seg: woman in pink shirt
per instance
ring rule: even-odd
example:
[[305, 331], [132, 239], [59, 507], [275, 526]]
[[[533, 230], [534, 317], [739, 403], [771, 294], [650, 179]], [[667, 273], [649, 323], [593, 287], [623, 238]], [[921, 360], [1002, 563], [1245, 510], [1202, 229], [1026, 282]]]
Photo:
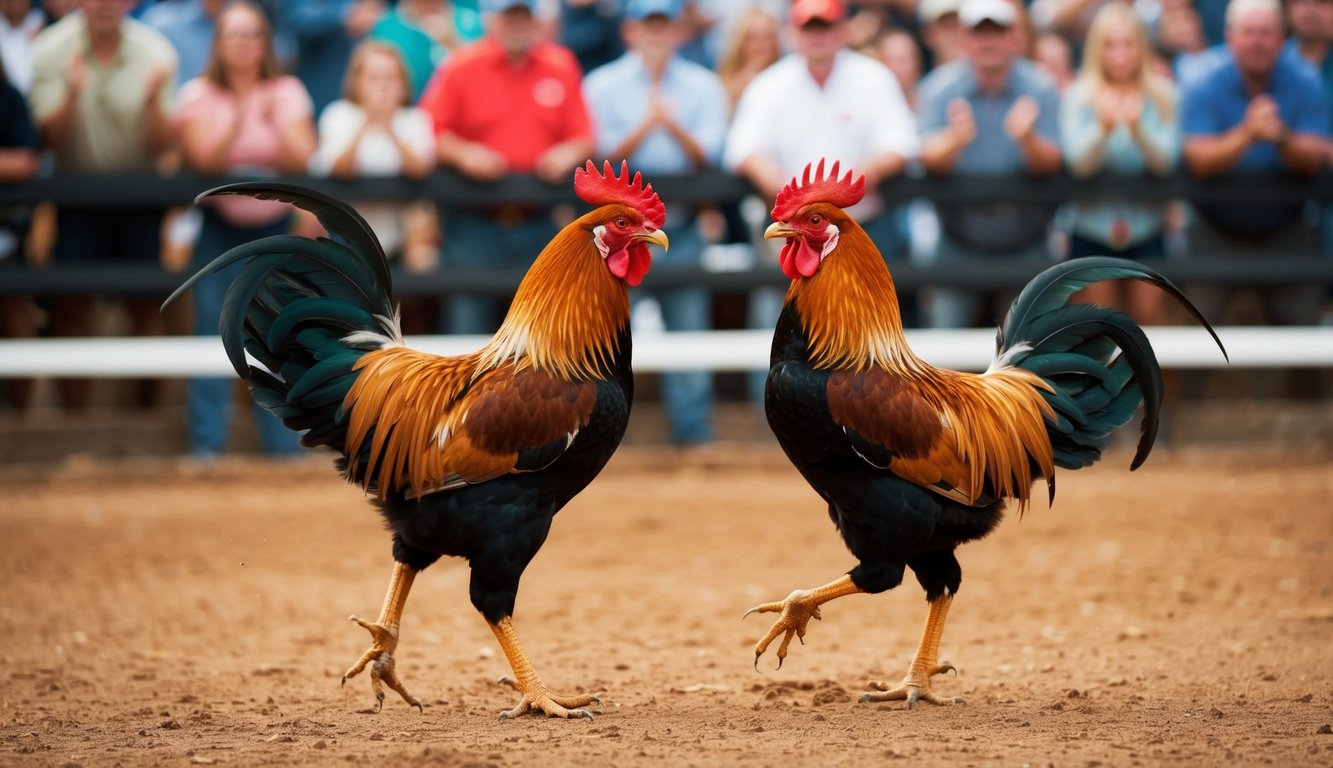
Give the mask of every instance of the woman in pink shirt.
[[[311, 99], [299, 79], [282, 74], [273, 49], [271, 28], [264, 13], [255, 4], [242, 0], [229, 5], [217, 19], [211, 57], [203, 75], [182, 86], [175, 115], [185, 166], [202, 174], [257, 177], [305, 173], [316, 143]], [[262, 237], [282, 234], [290, 228], [294, 209], [283, 203], [228, 196], [206, 200], [202, 228], [194, 250], [195, 270], [231, 248]], [[200, 459], [213, 458], [225, 450], [234, 383], [228, 378], [191, 380], [187, 394], [191, 454]], [[195, 334], [216, 335], [225, 288], [235, 276], [235, 268], [219, 271], [199, 283], [193, 291]], [[270, 454], [296, 453], [299, 449], [294, 434], [282, 427], [274, 417], [256, 407], [256, 420], [263, 449]]]

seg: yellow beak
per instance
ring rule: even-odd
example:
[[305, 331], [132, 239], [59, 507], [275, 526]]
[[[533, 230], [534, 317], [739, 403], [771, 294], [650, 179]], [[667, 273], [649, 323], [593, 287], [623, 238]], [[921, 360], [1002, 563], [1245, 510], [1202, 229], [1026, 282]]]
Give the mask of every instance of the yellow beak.
[[669, 239], [661, 229], [641, 233], [637, 235], [637, 239], [654, 243], [662, 247], [664, 251], [669, 249]]
[[795, 229], [786, 223], [782, 222], [774, 222], [765, 230], [764, 239], [786, 239], [796, 237], [797, 233]]

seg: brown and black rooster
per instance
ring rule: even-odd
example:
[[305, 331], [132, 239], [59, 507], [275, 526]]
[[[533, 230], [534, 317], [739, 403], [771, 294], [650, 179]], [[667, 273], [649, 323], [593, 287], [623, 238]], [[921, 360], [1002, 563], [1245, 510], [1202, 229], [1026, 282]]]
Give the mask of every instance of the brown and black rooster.
[[990, 369], [981, 375], [938, 369], [917, 358], [906, 343], [890, 271], [866, 232], [842, 210], [862, 199], [865, 178], [839, 177], [836, 162], [826, 178], [822, 160], [812, 177], [809, 167], [779, 193], [765, 237], [785, 239], [780, 265], [792, 281], [775, 333], [765, 397], [766, 416], [787, 456], [828, 505], [828, 513], [859, 564], [845, 576], [819, 589], [795, 591], [783, 601], [760, 605], [748, 611], [782, 614], [755, 649], [755, 663], [780, 634], [779, 667], [794, 636], [804, 638], [810, 618], [820, 619], [820, 605], [847, 594], [884, 592], [899, 585], [910, 567], [930, 604], [924, 636], [906, 677], [898, 683], [873, 682], [861, 701], [901, 700], [951, 704], [961, 700], [932, 693], [931, 676], [953, 669], [937, 657], [946, 614], [962, 580], [954, 550], [959, 544], [985, 536], [1000, 521], [1007, 498], [1026, 506], [1035, 480], [1044, 478], [1054, 499], [1054, 468], [1077, 469], [1098, 461], [1114, 430], [1130, 422], [1141, 403], [1145, 409], [1133, 470], [1146, 459], [1156, 436], [1163, 385], [1161, 371], [1145, 334], [1130, 317], [1112, 308], [1068, 302], [1077, 289], [1101, 280], [1140, 279], [1160, 287], [1182, 303], [1222, 346], [1212, 328], [1168, 280], [1137, 262], [1098, 256], [1059, 264], [1036, 276], [1015, 300], [998, 335], [996, 355]]
[[[592, 695], [558, 696], [544, 686], [520, 646], [511, 620], [521, 575], [548, 535], [554, 515], [599, 474], [624, 435], [632, 400], [631, 347], [627, 285], [637, 285], [650, 266], [649, 242], [666, 247], [664, 207], [656, 194], [623, 166], [617, 176], [608, 162], [601, 173], [591, 162], [574, 172], [576, 194], [596, 208], [565, 227], [538, 256], [518, 288], [502, 327], [488, 344], [473, 354], [447, 358], [407, 348], [397, 322], [387, 262], [375, 235], [351, 208], [318, 193], [281, 184], [245, 183], [221, 187], [203, 195], [242, 194], [290, 202], [317, 215], [330, 238], [275, 237], [253, 242], [222, 255], [179, 288], [173, 299], [204, 275], [240, 261], [245, 264], [228, 290], [220, 324], [226, 352], [258, 402], [295, 430], [304, 430], [303, 444], [333, 448], [345, 476], [374, 496], [392, 534], [393, 573], [381, 614], [374, 623], [351, 617], [372, 634], [372, 646], [345, 674], [343, 682], [368, 667], [378, 710], [384, 699], [383, 683], [420, 709], [394, 667], [400, 620], [414, 576], [442, 556], [467, 557], [471, 567], [470, 599], [493, 630], [513, 670], [512, 684], [523, 697], [503, 718], [531, 712], [563, 717], [592, 716], [583, 707], [600, 701]], [[248, 366], [247, 352], [268, 369]]]

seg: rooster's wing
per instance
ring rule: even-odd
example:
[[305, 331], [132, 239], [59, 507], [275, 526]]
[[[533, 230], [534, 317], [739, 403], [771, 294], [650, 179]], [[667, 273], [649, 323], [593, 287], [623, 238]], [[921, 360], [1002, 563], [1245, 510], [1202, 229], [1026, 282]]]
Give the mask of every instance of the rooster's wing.
[[906, 376], [880, 368], [858, 371], [834, 371], [829, 378], [826, 390], [830, 416], [846, 437], [849, 448], [867, 463], [965, 505], [983, 505], [1005, 496], [1027, 503], [1033, 479], [1039, 474], [1051, 477], [1051, 449], [1042, 418], [1049, 409], [1039, 395], [1040, 379], [1024, 370], [1006, 369], [981, 376], [939, 370], [928, 377]]
[[537, 369], [506, 364], [476, 375], [477, 356], [445, 358], [398, 346], [368, 354], [360, 367], [360, 375], [344, 404], [350, 419], [346, 454], [366, 486], [382, 497], [399, 490], [411, 497], [482, 483], [510, 473], [539, 471], [556, 461], [573, 442], [580, 428], [587, 424], [596, 403], [597, 385], [595, 381], [570, 381]]

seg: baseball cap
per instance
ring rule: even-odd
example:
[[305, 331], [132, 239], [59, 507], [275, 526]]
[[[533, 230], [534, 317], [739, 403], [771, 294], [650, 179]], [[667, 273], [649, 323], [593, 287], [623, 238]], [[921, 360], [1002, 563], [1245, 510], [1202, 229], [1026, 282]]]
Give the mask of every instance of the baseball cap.
[[951, 13], [958, 13], [964, 0], [921, 0], [918, 9], [919, 20], [923, 24], [930, 24]]
[[1012, 27], [1016, 20], [1016, 13], [1012, 4], [1009, 0], [965, 0], [959, 10], [959, 19], [963, 26], [970, 29], [977, 27], [983, 22], [988, 21], [1002, 27]]
[[637, 21], [656, 15], [664, 16], [670, 19], [676, 19], [682, 14], [682, 0], [629, 0], [626, 11], [628, 18]]
[[481, 13], [486, 14], [502, 13], [512, 8], [521, 7], [535, 13], [537, 5], [536, 0], [479, 0], [479, 9]]
[[790, 12], [791, 23], [798, 28], [812, 21], [817, 20], [827, 23], [832, 23], [842, 20], [845, 15], [844, 7], [839, 0], [793, 0]]

